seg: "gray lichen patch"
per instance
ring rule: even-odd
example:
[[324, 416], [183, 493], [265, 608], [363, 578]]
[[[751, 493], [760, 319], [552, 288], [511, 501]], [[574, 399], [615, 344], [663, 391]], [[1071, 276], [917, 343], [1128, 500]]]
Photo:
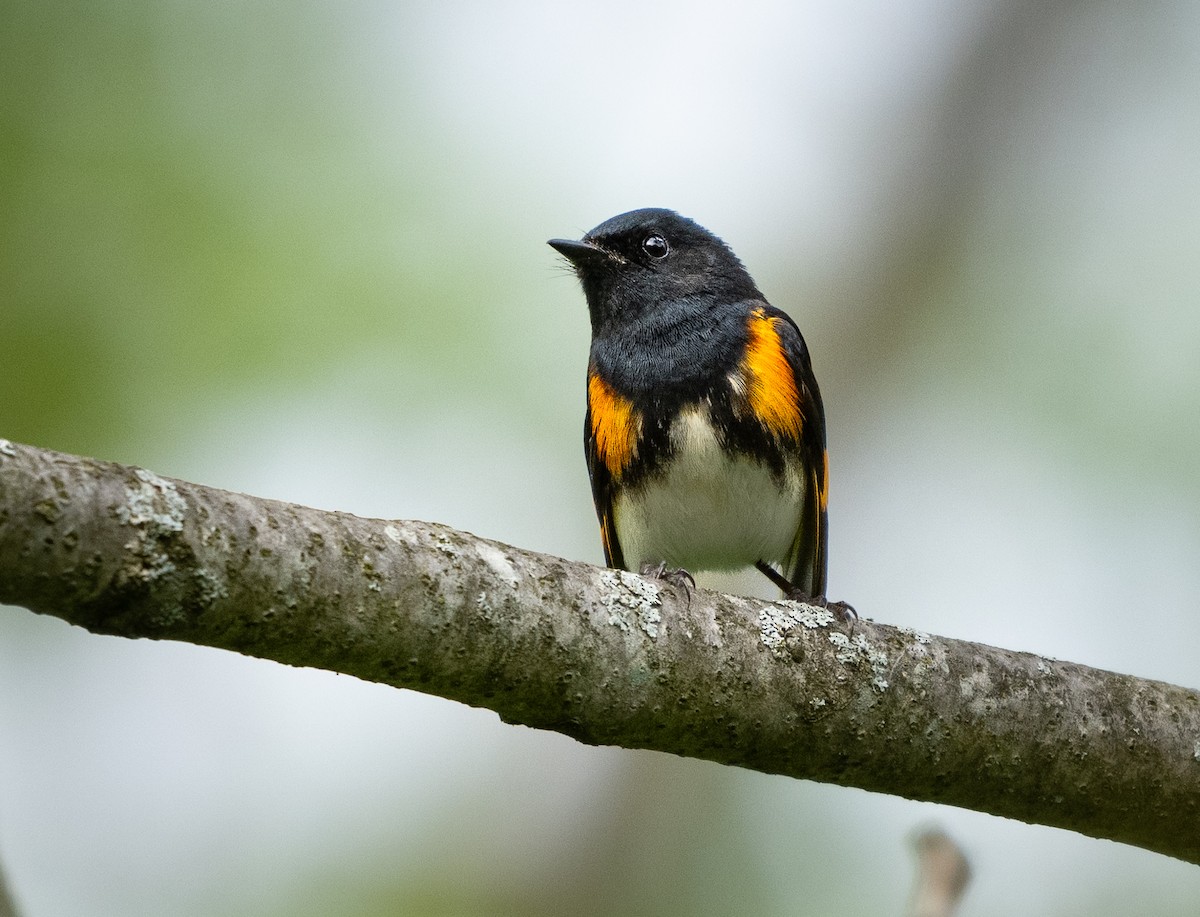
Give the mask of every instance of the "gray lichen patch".
[[928, 633], [906, 626], [901, 626], [897, 628], [900, 633], [912, 638], [917, 645], [927, 646], [932, 642], [932, 638]]
[[165, 532], [177, 532], [182, 530], [187, 507], [186, 502], [180, 494], [174, 484], [144, 469], [135, 469], [134, 474], [139, 483], [126, 489], [126, 502], [115, 507], [117, 518], [125, 524], [144, 528], [149, 535], [156, 535]]
[[388, 523], [384, 528], [384, 534], [390, 541], [396, 544], [404, 544], [415, 545], [418, 543], [416, 538], [410, 533], [393, 524]]
[[364, 554], [360, 564], [360, 570], [363, 577], [366, 582], [368, 591], [377, 593], [382, 591], [384, 579], [384, 575], [381, 570], [377, 567], [374, 556], [370, 554]]
[[997, 700], [995, 694], [995, 686], [989, 672], [985, 670], [978, 670], [959, 679], [959, 693], [961, 698], [965, 703], [965, 708], [977, 717], [984, 717], [997, 707]]
[[949, 673], [946, 644], [942, 641], [934, 638], [925, 632], [908, 627], [898, 627], [897, 632], [907, 639], [902, 643], [897, 655], [897, 664], [904, 659], [908, 663], [904, 670], [904, 676], [911, 686], [924, 686], [929, 679], [942, 677]]
[[850, 637], [839, 631], [829, 633], [829, 640], [836, 650], [836, 659], [844, 665], [857, 667], [865, 662], [870, 667], [872, 688], [880, 694], [889, 688], [888, 670], [889, 658], [886, 651], [873, 645], [861, 632]]
[[484, 542], [478, 542], [475, 546], [476, 553], [496, 576], [514, 590], [518, 589], [520, 582], [516, 569], [503, 551], [491, 544]]
[[609, 616], [606, 622], [628, 633], [636, 626], [652, 639], [657, 638], [661, 621], [661, 598], [658, 588], [643, 578], [620, 570], [604, 570], [599, 578], [604, 591], [603, 602]]
[[193, 580], [195, 587], [194, 593], [197, 601], [202, 609], [206, 609], [227, 597], [228, 591], [224, 581], [213, 575], [206, 569], [198, 568], [193, 575]]
[[759, 628], [761, 641], [776, 654], [784, 652], [785, 635], [798, 626], [813, 630], [829, 626], [835, 622], [836, 616], [827, 609], [787, 600], [782, 600], [759, 612]]
[[173, 483], [143, 469], [134, 469], [135, 484], [126, 486], [124, 502], [116, 506], [114, 513], [120, 522], [135, 529], [136, 535], [124, 546], [138, 562], [125, 568], [126, 580], [153, 581], [174, 572], [176, 568], [165, 548], [164, 541], [182, 530], [188, 505]]

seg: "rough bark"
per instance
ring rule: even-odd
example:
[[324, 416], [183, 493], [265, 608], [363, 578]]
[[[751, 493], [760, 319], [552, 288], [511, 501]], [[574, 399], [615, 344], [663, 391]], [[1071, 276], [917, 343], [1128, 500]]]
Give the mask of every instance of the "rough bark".
[[318, 667], [495, 710], [506, 722], [559, 731], [585, 743], [654, 749], [774, 773], [944, 803], [1128, 843], [1200, 863], [1200, 694], [1180, 687], [863, 620], [848, 626], [823, 609], [695, 591], [689, 598], [669, 584], [515, 548], [432, 523], [368, 519], [248, 496], [165, 478], [144, 470], [0, 441], [0, 601], [64, 619], [96, 633], [191, 642], [299, 666]]

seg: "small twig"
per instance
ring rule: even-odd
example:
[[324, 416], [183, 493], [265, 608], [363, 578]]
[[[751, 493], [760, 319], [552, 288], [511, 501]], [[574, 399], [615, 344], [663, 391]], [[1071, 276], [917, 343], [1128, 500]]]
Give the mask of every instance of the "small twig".
[[969, 863], [957, 844], [938, 828], [926, 828], [918, 833], [911, 842], [917, 857], [917, 871], [906, 917], [954, 917], [971, 876]]

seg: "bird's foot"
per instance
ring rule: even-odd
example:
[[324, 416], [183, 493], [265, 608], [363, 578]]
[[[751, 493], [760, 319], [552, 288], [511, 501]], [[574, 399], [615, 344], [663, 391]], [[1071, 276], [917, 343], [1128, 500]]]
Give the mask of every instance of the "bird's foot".
[[684, 568], [668, 569], [665, 561], [658, 563], [643, 563], [639, 569], [640, 575], [666, 581], [677, 587], [682, 589], [689, 604], [692, 590], [696, 587], [694, 577]]
[[845, 602], [830, 602], [825, 595], [813, 596], [792, 584], [789, 580], [764, 561], [757, 561], [755, 567], [772, 581], [783, 593], [786, 599], [803, 603], [829, 610], [844, 623], [852, 623], [858, 620], [859, 616], [853, 606]]
[[858, 620], [859, 616], [855, 608], [848, 603], [840, 601], [831, 601], [825, 596], [811, 596], [801, 590], [794, 588], [785, 592], [787, 599], [826, 609], [831, 612], [843, 623], [852, 624]]

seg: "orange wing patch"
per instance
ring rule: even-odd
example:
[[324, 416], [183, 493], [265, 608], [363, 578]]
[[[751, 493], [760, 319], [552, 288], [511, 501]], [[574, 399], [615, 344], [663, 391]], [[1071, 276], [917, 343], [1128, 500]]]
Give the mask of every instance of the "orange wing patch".
[[782, 319], [766, 316], [764, 309], [754, 309], [749, 320], [749, 337], [742, 363], [748, 402], [755, 415], [776, 435], [796, 439], [800, 438], [803, 422], [800, 410], [800, 399], [793, 370], [782, 347], [777, 325]]
[[591, 434], [594, 440], [598, 458], [606, 467], [613, 478], [619, 478], [636, 455], [642, 424], [641, 417], [630, 400], [619, 394], [594, 372], [588, 372], [588, 399], [591, 421]]

